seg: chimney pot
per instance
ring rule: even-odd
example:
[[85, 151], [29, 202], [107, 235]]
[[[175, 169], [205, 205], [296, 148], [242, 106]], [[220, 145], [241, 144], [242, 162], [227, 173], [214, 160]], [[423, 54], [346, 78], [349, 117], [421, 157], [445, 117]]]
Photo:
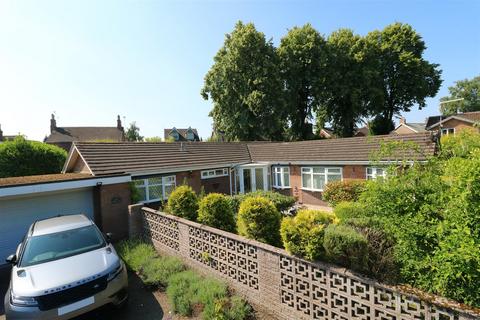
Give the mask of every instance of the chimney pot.
[[400, 124], [405, 124], [406, 122], [405, 116], [404, 118], [403, 115], [400, 119]]
[[122, 125], [121, 118], [120, 120], [120, 115], [117, 115], [117, 127], [118, 129], [122, 129], [123, 128]]
[[56, 130], [57, 126], [56, 127], [56, 122], [54, 114], [51, 114], [51, 122], [50, 120], [51, 124], [50, 125], [51, 133]]

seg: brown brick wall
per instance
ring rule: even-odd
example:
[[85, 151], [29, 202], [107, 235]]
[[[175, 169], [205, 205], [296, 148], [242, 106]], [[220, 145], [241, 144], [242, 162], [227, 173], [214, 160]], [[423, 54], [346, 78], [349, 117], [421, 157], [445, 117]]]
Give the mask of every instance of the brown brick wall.
[[191, 186], [194, 191], [198, 193], [201, 191], [202, 185], [206, 193], [212, 193], [214, 192], [219, 193], [230, 194], [229, 176], [205, 179], [201, 179], [201, 170], [196, 170], [194, 171], [189, 171], [176, 173], [176, 180], [177, 186], [182, 184], [186, 181], [189, 186]]
[[103, 185], [99, 187], [100, 199], [99, 203], [102, 229], [103, 232], [109, 232], [113, 233], [113, 240], [119, 240], [128, 237], [128, 206], [131, 202], [130, 188], [128, 183], [120, 183], [122, 184]]
[[[452, 119], [448, 121], [443, 123], [442, 126], [444, 128], [455, 128], [455, 131], [458, 132], [462, 130], [468, 129], [471, 130], [477, 130], [478, 132], [479, 129], [474, 128], [472, 124], [462, 121], [460, 121], [456, 119]], [[435, 127], [434, 129], [439, 131], [439, 127]]]
[[176, 184], [177, 186], [182, 185], [185, 181], [195, 192], [199, 193], [201, 189], [200, 173], [201, 172], [197, 170], [195, 171], [187, 171], [176, 173]]
[[[312, 263], [290, 255], [284, 250], [230, 233], [149, 209], [142, 209], [140, 213], [145, 235], [162, 254], [180, 257], [186, 264], [200, 273], [222, 279], [238, 294], [243, 296], [257, 309], [269, 314], [266, 319], [296, 320], [309, 319], [418, 319], [428, 318], [432, 320], [451, 319], [473, 320], [479, 317], [467, 309], [460, 309], [459, 303], [447, 305], [443, 299], [422, 293], [418, 296], [394, 287], [388, 286], [336, 266], [321, 262]], [[139, 211], [132, 211], [134, 215]], [[132, 220], [139, 220], [134, 216]]]

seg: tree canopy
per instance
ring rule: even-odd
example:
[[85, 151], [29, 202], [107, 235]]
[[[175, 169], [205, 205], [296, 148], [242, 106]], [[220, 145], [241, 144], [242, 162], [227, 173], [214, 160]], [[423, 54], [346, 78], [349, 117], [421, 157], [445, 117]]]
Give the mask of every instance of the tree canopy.
[[144, 137], [140, 135], [140, 129], [136, 124], [136, 122], [131, 122], [126, 132], [125, 136], [127, 141], [136, 142], [143, 141], [143, 139]]
[[335, 134], [342, 137], [353, 136], [359, 123], [371, 120], [371, 134], [388, 134], [393, 128], [393, 117], [416, 106], [423, 109], [427, 97], [434, 97], [442, 83], [439, 66], [424, 59], [425, 44], [420, 35], [408, 24], [394, 23], [381, 30], [375, 30], [362, 37], [347, 29], [341, 29], [333, 32], [326, 39], [309, 24], [293, 28], [282, 38], [277, 49], [251, 24], [238, 22], [233, 32], [227, 35], [223, 46], [214, 57], [214, 64], [206, 76], [202, 96], [213, 101], [213, 110], [209, 113], [213, 118], [215, 128], [224, 132], [228, 140], [305, 140], [313, 137], [313, 121], [320, 127], [330, 124]]
[[47, 174], [60, 173], [67, 156], [67, 152], [59, 147], [40, 142], [26, 140], [23, 136], [18, 136], [12, 141], [7, 141], [0, 144], [0, 178], [7, 177]]
[[[441, 103], [440, 108], [440, 112], [444, 115], [449, 115], [459, 113], [469, 112], [476, 111], [480, 111], [480, 76], [477, 76], [472, 79], [466, 79], [455, 82], [455, 85], [448, 88], [450, 95], [441, 98], [440, 100], [444, 102], [447, 101], [456, 100], [448, 103]], [[457, 100], [458, 99], [462, 99], [463, 100]]]
[[215, 129], [225, 131], [225, 137], [229, 140], [282, 140], [286, 121], [282, 96], [282, 84], [278, 67], [279, 63], [272, 41], [267, 41], [264, 34], [258, 31], [252, 23], [245, 24], [238, 22], [232, 32], [226, 35], [224, 44], [216, 54], [213, 65], [205, 77], [204, 86], [201, 92], [204, 99], [211, 99], [213, 103], [213, 109], [209, 114], [213, 118]]

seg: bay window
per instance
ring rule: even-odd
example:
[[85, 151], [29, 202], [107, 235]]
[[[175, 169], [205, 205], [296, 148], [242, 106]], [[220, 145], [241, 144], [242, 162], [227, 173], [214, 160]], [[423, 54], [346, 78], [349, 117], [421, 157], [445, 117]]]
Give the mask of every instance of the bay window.
[[134, 179], [133, 182], [138, 192], [139, 198], [139, 202], [147, 203], [152, 202], [167, 200], [170, 194], [176, 186], [176, 179], [174, 175], [169, 176], [162, 176], [146, 178], [138, 179]]
[[302, 189], [310, 190], [315, 191], [323, 191], [325, 187], [329, 182], [342, 180], [342, 168], [326, 167], [301, 167], [302, 181]]
[[276, 166], [272, 168], [273, 178], [273, 187], [276, 188], [289, 188], [290, 186], [290, 176], [289, 167], [281, 166]]

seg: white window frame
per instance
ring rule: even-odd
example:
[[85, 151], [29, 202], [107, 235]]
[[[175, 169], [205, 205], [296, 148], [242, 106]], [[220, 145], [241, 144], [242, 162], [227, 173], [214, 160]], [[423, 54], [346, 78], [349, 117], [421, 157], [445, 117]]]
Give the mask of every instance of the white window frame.
[[[273, 166], [272, 169], [273, 182], [272, 185], [274, 188], [281, 189], [286, 189], [290, 188], [290, 168], [287, 166]], [[286, 185], [284, 177], [285, 173], [289, 175], [288, 183], [289, 181], [288, 185]], [[280, 181], [277, 181], [277, 174], [280, 174]]]
[[445, 135], [455, 134], [455, 128], [441, 128], [441, 134], [442, 136]]
[[[165, 188], [167, 186], [171, 186], [176, 187], [176, 175], [169, 175], [167, 176], [155, 176], [147, 178], [137, 179], [132, 180], [135, 181], [143, 181], [143, 185], [134, 185], [138, 188], [145, 188], [145, 199], [141, 199], [138, 203], [146, 203], [157, 202], [168, 199], [168, 196], [166, 195]], [[150, 186], [162, 186], [162, 197], [150, 199]], [[161, 178], [161, 183], [149, 183], [150, 178]], [[173, 180], [173, 183], [169, 181], [170, 179]]]
[[229, 169], [227, 168], [220, 168], [216, 169], [206, 170], [201, 171], [201, 179], [208, 179], [226, 176], [230, 175], [229, 174]]
[[[386, 178], [386, 169], [381, 167], [366, 167], [366, 180], [376, 180], [378, 176], [379, 177]], [[379, 169], [383, 171], [383, 173], [382, 174], [378, 174], [377, 171]], [[371, 171], [371, 173], [369, 173], [369, 168]]]
[[[318, 192], [322, 192], [325, 190], [323, 189], [317, 189], [313, 188], [313, 181], [314, 175], [317, 175], [324, 176], [325, 180], [325, 186], [329, 183], [328, 179], [329, 171], [330, 169], [339, 170], [341, 178], [340, 181], [343, 181], [343, 168], [341, 167], [336, 167], [314, 166], [303, 166], [305, 167], [301, 167], [300, 173], [301, 177], [301, 186], [302, 190], [313, 191]], [[311, 180], [311, 186], [310, 188], [306, 187], [303, 186], [303, 178], [304, 174], [310, 174]], [[324, 173], [314, 173], [314, 168], [320, 168], [324, 169]], [[309, 173], [304, 172], [304, 168], [310, 171]], [[334, 174], [338, 175], [338, 172], [332, 172], [329, 174]], [[337, 181], [339, 180], [335, 180], [333, 181]]]

